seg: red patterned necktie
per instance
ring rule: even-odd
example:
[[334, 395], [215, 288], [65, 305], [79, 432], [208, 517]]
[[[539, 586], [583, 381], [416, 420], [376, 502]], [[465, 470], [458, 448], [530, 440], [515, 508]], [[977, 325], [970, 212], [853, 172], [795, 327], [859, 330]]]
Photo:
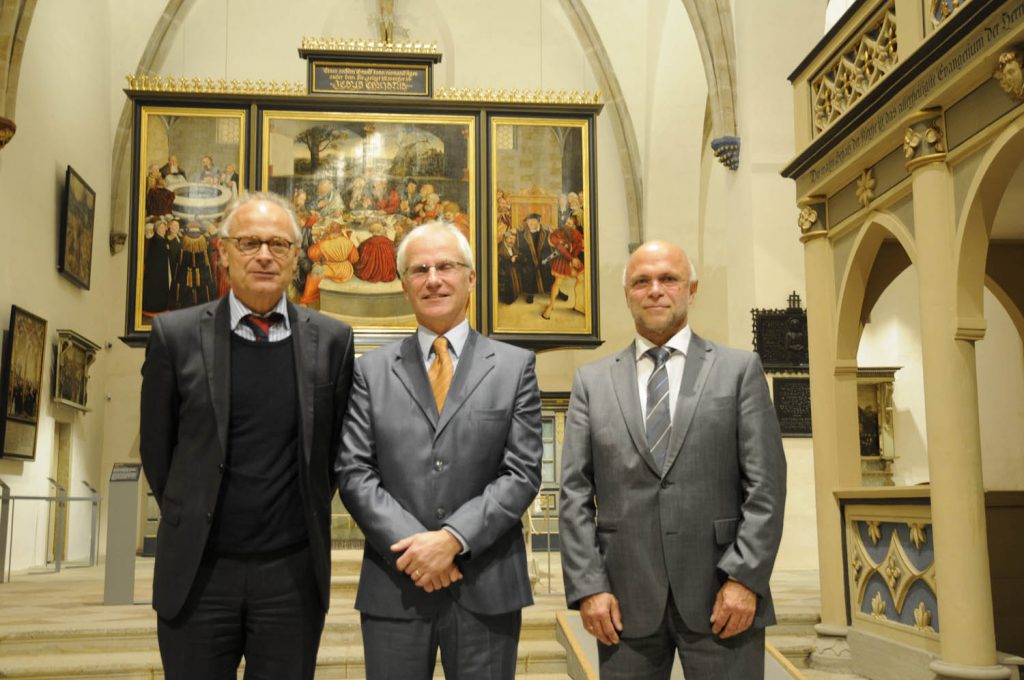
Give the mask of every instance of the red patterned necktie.
[[256, 342], [267, 342], [269, 339], [269, 331], [272, 326], [280, 321], [283, 317], [280, 313], [274, 312], [265, 316], [259, 316], [252, 314], [248, 314], [242, 317], [241, 321], [251, 328], [254, 334]]

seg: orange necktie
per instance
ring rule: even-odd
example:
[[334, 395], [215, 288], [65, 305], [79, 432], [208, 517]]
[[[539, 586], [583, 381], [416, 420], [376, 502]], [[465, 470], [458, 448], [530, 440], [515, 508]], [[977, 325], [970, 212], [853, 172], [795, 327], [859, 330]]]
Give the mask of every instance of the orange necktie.
[[435, 358], [428, 371], [428, 376], [439, 414], [442, 412], [447, 393], [450, 387], [453, 373], [448, 341], [444, 336], [438, 336], [433, 343]]

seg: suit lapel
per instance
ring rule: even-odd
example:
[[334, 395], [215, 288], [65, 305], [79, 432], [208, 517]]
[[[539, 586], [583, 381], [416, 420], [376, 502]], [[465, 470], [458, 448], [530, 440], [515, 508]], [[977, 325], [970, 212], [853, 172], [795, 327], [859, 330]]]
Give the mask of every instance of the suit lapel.
[[416, 338], [418, 334], [414, 333], [401, 342], [399, 353], [395, 358], [392, 368], [393, 372], [433, 426], [437, 426], [438, 416], [436, 406], [424, 366], [424, 360]]
[[709, 374], [716, 357], [713, 346], [698, 335], [692, 334], [673, 418], [673, 424], [665, 468], [666, 473], [671, 468], [679, 454], [689, 428], [691, 426], [696, 409]]
[[612, 369], [612, 380], [615, 394], [617, 399], [628, 431], [636, 449], [652, 471], [660, 476], [660, 472], [655, 464], [647, 443], [639, 396], [635, 352], [635, 345], [631, 344], [618, 355]]
[[200, 321], [199, 328], [201, 349], [204, 361], [222, 456], [226, 455], [227, 445], [227, 436], [230, 414], [230, 346], [231, 336], [229, 303], [226, 295], [218, 304], [207, 309]]
[[458, 365], [435, 431], [435, 439], [460, 409], [486, 376], [494, 367], [494, 352], [489, 342], [476, 332], [471, 330], [463, 347], [462, 353], [458, 360]]
[[293, 352], [297, 382], [301, 432], [301, 442], [305, 461], [310, 460], [315, 418], [312, 396], [314, 393], [316, 381], [316, 363], [319, 329], [315, 324], [310, 323], [308, 312], [301, 311], [292, 304], [288, 302], [288, 315], [291, 328]]

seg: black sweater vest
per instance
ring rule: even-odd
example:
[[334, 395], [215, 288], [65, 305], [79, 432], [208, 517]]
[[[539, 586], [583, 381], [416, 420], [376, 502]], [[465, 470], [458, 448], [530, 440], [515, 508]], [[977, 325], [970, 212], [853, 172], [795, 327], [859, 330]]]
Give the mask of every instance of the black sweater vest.
[[299, 412], [292, 338], [270, 343], [250, 342], [232, 333], [231, 357], [230, 414], [226, 466], [208, 545], [209, 550], [218, 554], [257, 554], [286, 548], [308, 540], [302, 503], [299, 468]]

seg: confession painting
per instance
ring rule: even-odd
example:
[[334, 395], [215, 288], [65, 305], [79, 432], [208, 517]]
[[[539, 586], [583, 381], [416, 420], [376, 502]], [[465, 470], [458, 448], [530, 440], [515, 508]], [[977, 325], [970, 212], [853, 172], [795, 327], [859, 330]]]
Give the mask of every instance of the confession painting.
[[[298, 214], [302, 231], [299, 265], [288, 295], [296, 302], [344, 320], [362, 332], [404, 332], [415, 328], [415, 319], [403, 293], [395, 256], [402, 239], [419, 224], [431, 221], [451, 222], [476, 247], [475, 116], [265, 111], [262, 119], [261, 188], [290, 198]], [[470, 304], [471, 324], [475, 315], [475, 296]]]
[[508, 336], [594, 335], [592, 263], [593, 226], [590, 214], [591, 181], [589, 120], [516, 117], [494, 117], [490, 118], [491, 268], [491, 332]]
[[153, 317], [166, 311], [184, 308], [216, 299], [227, 292], [228, 284], [219, 264], [217, 230], [229, 204], [245, 186], [245, 142], [247, 131], [245, 110], [142, 106], [137, 109], [137, 182], [134, 202], [136, 221], [131, 245], [132, 261], [129, 308], [128, 333], [145, 333], [150, 330]]

